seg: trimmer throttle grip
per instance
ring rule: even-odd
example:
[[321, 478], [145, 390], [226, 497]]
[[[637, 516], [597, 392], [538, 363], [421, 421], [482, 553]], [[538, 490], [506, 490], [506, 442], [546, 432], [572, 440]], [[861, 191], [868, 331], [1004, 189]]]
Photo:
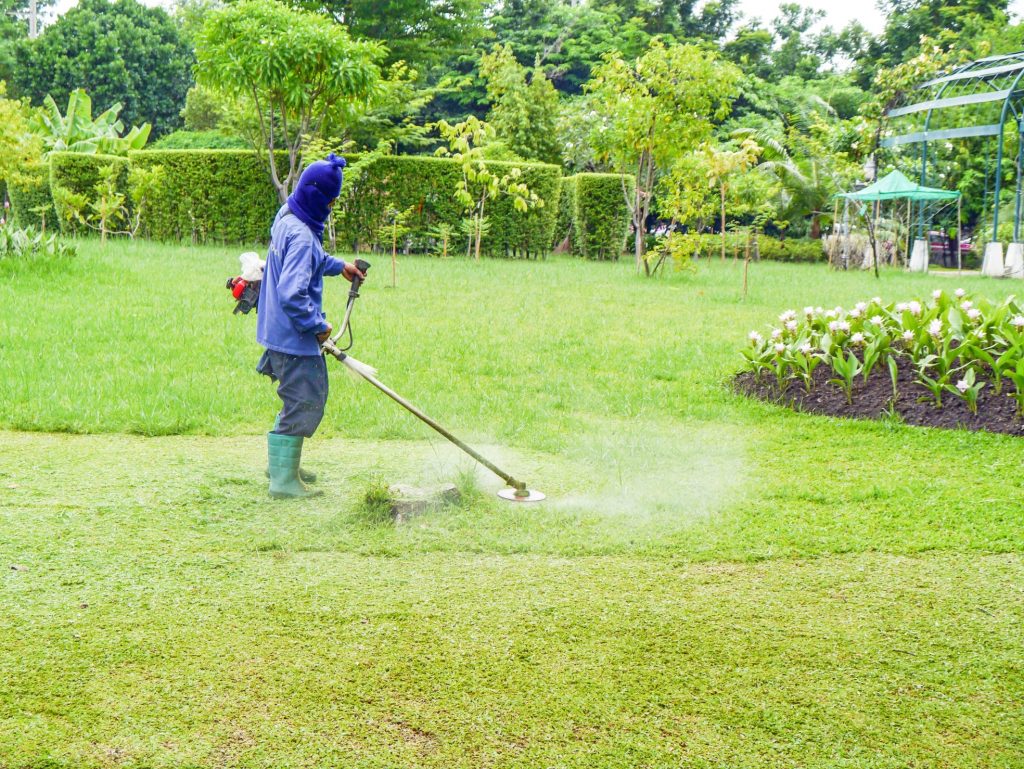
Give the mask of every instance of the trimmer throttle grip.
[[[358, 291], [363, 279], [357, 275], [352, 278], [349, 296], [354, 297], [358, 296]], [[356, 259], [355, 265], [359, 271], [365, 275], [371, 266], [367, 261], [360, 259]]]

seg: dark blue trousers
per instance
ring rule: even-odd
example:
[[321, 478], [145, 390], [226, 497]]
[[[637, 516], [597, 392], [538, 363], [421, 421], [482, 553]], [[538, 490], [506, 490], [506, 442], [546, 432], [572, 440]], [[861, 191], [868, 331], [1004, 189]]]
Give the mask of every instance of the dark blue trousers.
[[257, 371], [269, 377], [278, 383], [277, 392], [283, 404], [274, 431], [279, 434], [308, 437], [312, 436], [322, 420], [328, 395], [328, 376], [326, 362], [322, 355], [310, 356], [300, 356], [266, 350], [257, 365]]

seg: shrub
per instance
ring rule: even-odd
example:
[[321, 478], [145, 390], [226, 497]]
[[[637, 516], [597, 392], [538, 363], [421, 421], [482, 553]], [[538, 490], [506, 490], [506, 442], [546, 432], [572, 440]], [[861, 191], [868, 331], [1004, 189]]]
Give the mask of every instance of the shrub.
[[758, 240], [758, 247], [760, 258], [767, 260], [789, 262], [818, 262], [827, 260], [821, 239], [793, 239], [779, 240], [774, 238], [761, 236]]
[[[151, 200], [141, 222], [141, 234], [158, 240], [190, 240], [194, 242], [266, 242], [271, 223], [280, 205], [262, 158], [251, 150], [145, 150], [130, 153], [130, 161], [134, 167], [149, 169], [159, 166], [163, 168], [162, 181], [151, 193]], [[284, 168], [283, 153], [278, 153]]]
[[56, 214], [62, 230], [66, 233], [76, 233], [79, 229], [77, 214], [84, 214], [89, 203], [97, 198], [96, 186], [101, 180], [101, 171], [111, 166], [115, 167], [115, 191], [128, 198], [129, 161], [124, 157], [98, 154], [92, 155], [68, 152], [59, 152], [50, 154], [50, 187]]
[[565, 176], [560, 179], [560, 190], [558, 210], [552, 244], [553, 249], [563, 243], [567, 238], [571, 240], [573, 233], [573, 224], [576, 196], [576, 176]]
[[11, 203], [11, 218], [13, 223], [19, 227], [33, 227], [38, 229], [55, 228], [59, 227], [51, 196], [48, 166], [44, 162], [38, 165], [24, 169], [8, 181], [8, 193]]
[[60, 240], [56, 234], [45, 235], [30, 225], [20, 229], [12, 226], [0, 226], [0, 266], [6, 266], [13, 263], [22, 264], [73, 258], [77, 253], [73, 246]]
[[574, 252], [584, 258], [596, 260], [617, 260], [624, 249], [631, 219], [626, 199], [632, 196], [633, 179], [616, 174], [581, 173], [576, 176], [576, 188], [573, 213], [573, 228]]
[[[380, 228], [380, 215], [389, 210], [411, 211], [406, 223], [413, 247], [427, 251], [437, 225], [447, 225], [457, 229], [464, 215], [463, 208], [453, 195], [462, 172], [458, 162], [450, 159], [425, 156], [383, 156], [373, 161], [358, 178], [353, 172], [347, 175], [337, 219], [338, 240], [348, 243], [355, 251], [361, 246], [375, 245], [375, 234]], [[515, 163], [491, 161], [496, 170], [515, 166], [522, 170], [521, 180], [544, 201], [544, 205], [523, 213], [515, 210], [511, 200], [499, 197], [489, 202], [486, 214], [490, 227], [489, 234], [483, 241], [483, 251], [488, 254], [516, 257], [538, 257], [549, 250], [557, 214], [560, 173], [557, 166], [533, 163]], [[459, 253], [459, 244], [452, 244], [451, 253]]]
[[250, 149], [251, 144], [239, 136], [234, 136], [214, 129], [206, 131], [177, 131], [168, 134], [148, 147], [154, 150], [239, 150]]

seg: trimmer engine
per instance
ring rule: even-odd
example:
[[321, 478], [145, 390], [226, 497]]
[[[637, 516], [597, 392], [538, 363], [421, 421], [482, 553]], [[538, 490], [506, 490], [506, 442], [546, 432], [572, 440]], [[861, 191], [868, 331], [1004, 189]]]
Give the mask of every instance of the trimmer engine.
[[242, 271], [241, 276], [229, 278], [226, 284], [226, 288], [231, 291], [236, 303], [234, 314], [246, 314], [257, 307], [265, 262], [254, 252], [246, 252], [240, 256]]

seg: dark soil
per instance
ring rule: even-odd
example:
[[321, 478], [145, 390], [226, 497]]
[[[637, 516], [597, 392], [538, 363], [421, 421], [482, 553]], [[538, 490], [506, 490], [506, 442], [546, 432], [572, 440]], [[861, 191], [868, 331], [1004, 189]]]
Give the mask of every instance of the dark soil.
[[898, 380], [898, 396], [894, 401], [892, 384], [888, 369], [883, 365], [875, 368], [866, 383], [861, 376], [855, 380], [852, 390], [852, 403], [848, 403], [843, 389], [827, 381], [836, 376], [824, 363], [814, 371], [810, 393], [800, 383], [791, 381], [782, 393], [770, 373], [758, 379], [752, 372], [742, 372], [735, 377], [734, 384], [737, 392], [806, 412], [842, 417], [873, 419], [889, 416], [890, 408], [905, 424], [943, 428], [958, 428], [1024, 436], [1024, 421], [1018, 416], [1013, 384], [1004, 381], [1003, 392], [997, 395], [988, 382], [978, 396], [978, 414], [971, 414], [964, 399], [947, 391], [942, 395], [942, 408], [936, 407], [929, 391], [914, 381], [914, 372], [907, 367], [900, 368]]

